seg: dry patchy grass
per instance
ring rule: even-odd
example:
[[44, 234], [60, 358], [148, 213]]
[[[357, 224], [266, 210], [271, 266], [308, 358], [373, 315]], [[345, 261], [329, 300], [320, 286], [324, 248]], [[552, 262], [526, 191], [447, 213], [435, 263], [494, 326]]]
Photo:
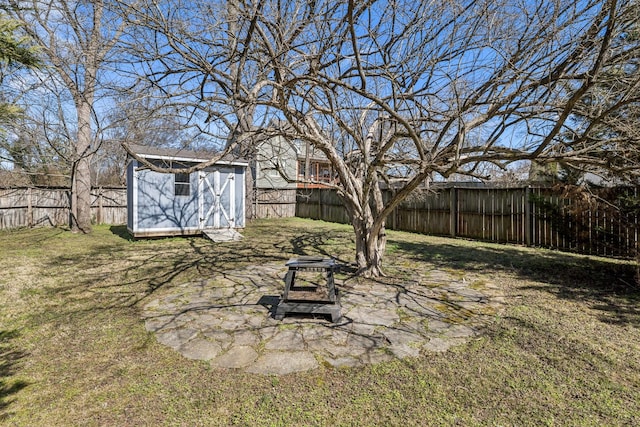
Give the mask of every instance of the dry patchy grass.
[[267, 377], [211, 368], [209, 364], [185, 359], [174, 351], [158, 344], [140, 320], [140, 307], [148, 298], [187, 281], [211, 277], [226, 270], [264, 262], [283, 261], [295, 255], [325, 254], [349, 262], [353, 255], [351, 232], [347, 226], [298, 219], [254, 221], [245, 231], [245, 241], [214, 245], [200, 237], [130, 241], [122, 227], [96, 227], [93, 235], [76, 235], [60, 229], [34, 229], [0, 233], [0, 422], [16, 425], [414, 425], [636, 425], [640, 423], [640, 291], [631, 285], [634, 266], [630, 263], [548, 251], [389, 232], [391, 250], [386, 261], [389, 284], [426, 277], [433, 268], [457, 273], [481, 288], [492, 282], [505, 299], [505, 308], [481, 338], [443, 353], [355, 369], [322, 368], [311, 372], [280, 377]]

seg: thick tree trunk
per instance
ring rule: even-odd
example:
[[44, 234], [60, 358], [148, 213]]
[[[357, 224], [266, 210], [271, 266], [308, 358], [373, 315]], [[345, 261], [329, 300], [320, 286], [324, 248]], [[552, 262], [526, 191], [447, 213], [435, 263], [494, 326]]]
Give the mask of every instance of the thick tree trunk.
[[91, 185], [90, 158], [84, 157], [78, 160], [74, 176], [74, 183], [71, 187], [75, 189], [74, 197], [71, 199], [76, 203], [75, 208], [71, 210], [76, 214], [71, 225], [73, 231], [78, 232], [87, 233], [91, 232]]
[[371, 221], [354, 219], [352, 224], [355, 232], [356, 254], [357, 274], [366, 277], [374, 277], [385, 276], [382, 267], [382, 262], [386, 246], [386, 239], [384, 222], [378, 225]]
[[71, 227], [72, 231], [77, 232], [87, 233], [91, 232], [91, 172], [90, 168], [91, 158], [91, 105], [86, 102], [82, 102], [77, 106], [78, 116], [78, 132], [77, 137], [74, 170], [72, 174], [71, 221]]

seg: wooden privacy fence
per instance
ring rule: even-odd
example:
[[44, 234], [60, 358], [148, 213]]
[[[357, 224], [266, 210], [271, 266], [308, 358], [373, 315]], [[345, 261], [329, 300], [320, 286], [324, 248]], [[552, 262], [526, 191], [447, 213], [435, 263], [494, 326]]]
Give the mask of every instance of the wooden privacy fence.
[[[70, 205], [70, 191], [66, 188], [29, 188], [22, 188], [0, 189], [0, 229], [5, 229], [43, 225], [52, 226], [69, 225]], [[126, 209], [126, 188], [105, 188], [101, 187], [92, 189], [92, 204], [91, 208], [93, 223], [122, 224], [126, 223], [127, 214]]]
[[254, 218], [277, 218], [294, 217], [296, 210], [296, 189], [256, 189], [252, 209]]
[[[640, 196], [637, 188], [617, 188], [600, 190], [590, 197], [577, 193], [563, 193], [547, 187], [527, 187], [505, 188], [448, 186], [428, 192], [417, 191], [394, 210], [387, 220], [387, 228], [422, 233], [552, 248], [596, 255], [628, 257], [635, 256], [640, 238], [639, 231]], [[14, 188], [0, 190], [0, 229], [43, 225], [54, 226], [67, 225], [69, 221], [69, 190], [65, 188]], [[328, 189], [298, 189], [295, 205], [295, 216], [344, 223], [349, 222], [343, 203], [335, 191]], [[93, 188], [92, 193], [92, 215], [95, 223], [126, 224], [127, 214], [125, 188]], [[279, 194], [276, 192], [262, 195], [256, 203], [260, 217], [293, 216], [291, 193]], [[391, 190], [387, 190], [384, 197], [391, 198]]]
[[[69, 224], [69, 203], [70, 193], [68, 188], [58, 188], [27, 187], [21, 188], [0, 189], [0, 229], [37, 226], [61, 226]], [[92, 217], [94, 223], [115, 224], [125, 224], [127, 220], [127, 205], [126, 188], [118, 187], [101, 187], [92, 189]], [[296, 201], [296, 190], [291, 188], [286, 190], [261, 190], [257, 195], [251, 206], [256, 211], [252, 214], [257, 218], [280, 217], [295, 217]]]
[[[450, 186], [427, 192], [418, 190], [391, 213], [386, 224], [389, 229], [507, 243], [513, 243], [531, 246], [545, 247], [596, 255], [628, 257], [635, 256], [638, 245], [638, 192], [636, 188], [622, 188], [601, 190], [588, 198], [583, 194], [571, 194], [544, 187], [493, 188], [489, 187], [463, 187]], [[298, 192], [296, 216], [345, 223], [349, 222], [343, 202], [333, 189], [315, 189]], [[388, 199], [392, 194], [390, 189], [383, 194]]]

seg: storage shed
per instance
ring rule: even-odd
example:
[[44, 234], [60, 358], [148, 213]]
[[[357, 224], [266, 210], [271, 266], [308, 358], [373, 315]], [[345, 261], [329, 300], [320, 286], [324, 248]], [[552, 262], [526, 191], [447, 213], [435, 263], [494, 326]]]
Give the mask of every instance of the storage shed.
[[[146, 237], [201, 234], [209, 229], [240, 228], [245, 227], [245, 172], [248, 162], [236, 159], [221, 159], [213, 165], [192, 173], [166, 173], [156, 172], [144, 167], [142, 163], [130, 156], [127, 163], [127, 229], [135, 237]], [[129, 147], [133, 153], [157, 166], [176, 168], [187, 168], [210, 160], [212, 158], [203, 153], [193, 151], [130, 145]]]

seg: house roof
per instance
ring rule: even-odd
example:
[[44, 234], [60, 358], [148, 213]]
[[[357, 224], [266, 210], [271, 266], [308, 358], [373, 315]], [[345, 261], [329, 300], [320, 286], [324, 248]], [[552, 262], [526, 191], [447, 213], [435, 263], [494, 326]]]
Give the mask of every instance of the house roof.
[[[153, 147], [137, 144], [127, 144], [131, 151], [137, 155], [146, 159], [154, 159], [176, 161], [199, 162], [206, 162], [219, 155], [216, 151], [199, 150], [197, 151], [193, 150], [159, 147]], [[248, 162], [244, 159], [236, 158], [228, 153], [215, 163], [216, 164], [247, 166]]]
[[297, 154], [299, 160], [303, 160], [307, 158], [307, 153], [310, 160], [323, 161], [327, 162], [328, 160], [327, 156], [321, 151], [314, 146], [310, 144], [308, 145], [300, 141], [296, 148]]

